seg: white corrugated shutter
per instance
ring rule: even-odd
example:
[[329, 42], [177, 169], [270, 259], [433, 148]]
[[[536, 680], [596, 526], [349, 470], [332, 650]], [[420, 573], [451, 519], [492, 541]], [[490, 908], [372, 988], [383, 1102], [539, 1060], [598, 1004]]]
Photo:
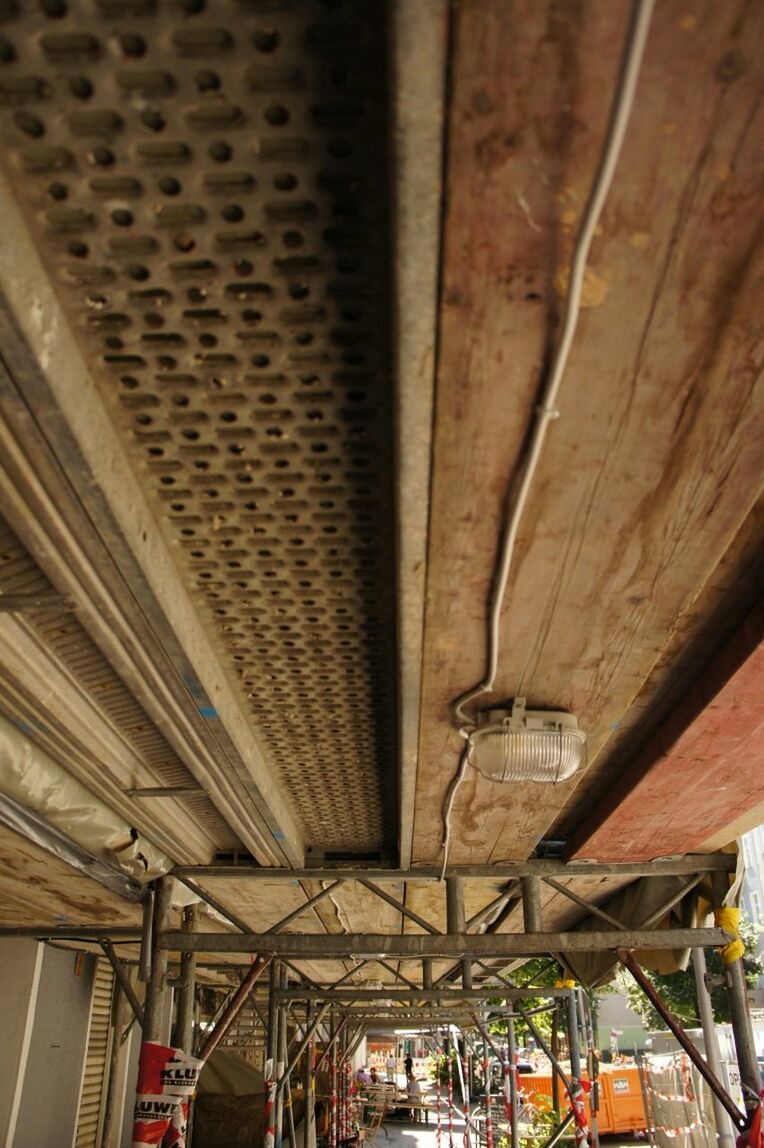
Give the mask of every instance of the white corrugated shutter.
[[104, 957], [96, 960], [88, 1039], [75, 1142], [75, 1148], [98, 1148], [110, 1048], [110, 1027], [114, 974], [110, 963]]

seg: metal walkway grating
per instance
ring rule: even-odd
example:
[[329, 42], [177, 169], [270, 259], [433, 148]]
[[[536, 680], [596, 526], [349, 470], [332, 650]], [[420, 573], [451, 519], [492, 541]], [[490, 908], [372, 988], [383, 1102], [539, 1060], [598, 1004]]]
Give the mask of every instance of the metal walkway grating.
[[336, 0], [179, 0], [50, 0], [24, 5], [0, 0], [0, 93], [4, 163], [93, 374], [117, 422], [188, 582], [204, 609], [224, 659], [238, 678], [267, 760], [276, 768], [313, 850], [379, 850], [394, 846], [396, 766], [392, 492], [392, 389], [389, 350], [385, 5]]

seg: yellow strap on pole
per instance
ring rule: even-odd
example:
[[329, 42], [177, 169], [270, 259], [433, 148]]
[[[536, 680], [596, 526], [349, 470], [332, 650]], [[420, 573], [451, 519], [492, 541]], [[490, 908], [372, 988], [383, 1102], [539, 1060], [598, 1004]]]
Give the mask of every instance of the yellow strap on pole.
[[717, 927], [721, 928], [733, 938], [720, 949], [721, 954], [724, 964], [728, 965], [745, 955], [745, 945], [739, 935], [740, 913], [739, 908], [723, 906], [714, 910], [714, 920]]
[[576, 981], [571, 979], [558, 979], [555, 983], [554, 988], [576, 989]]

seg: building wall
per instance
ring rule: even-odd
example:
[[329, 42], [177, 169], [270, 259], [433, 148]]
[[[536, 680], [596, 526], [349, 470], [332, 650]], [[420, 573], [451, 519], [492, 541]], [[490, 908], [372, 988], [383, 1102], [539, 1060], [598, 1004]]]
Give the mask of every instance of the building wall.
[[35, 1013], [13, 1148], [70, 1148], [74, 1140], [88, 1031], [95, 962], [93, 957], [44, 946]]
[[[741, 906], [753, 923], [764, 925], [764, 826], [760, 826], [743, 836], [742, 847], [745, 864], [745, 874], [741, 890]], [[764, 1004], [764, 975], [759, 979], [757, 1004]], [[758, 947], [759, 955], [764, 955], [764, 932], [759, 936]]]
[[134, 1024], [129, 1038], [123, 1066], [124, 1076], [124, 1089], [122, 1093], [122, 1118], [120, 1148], [131, 1148], [132, 1141], [133, 1119], [141, 1043], [140, 1030]]
[[17, 938], [0, 938], [0, 1017], [2, 1021], [2, 1039], [0, 1043], [0, 1148], [13, 1148], [26, 1066], [30, 1048], [44, 948], [37, 941]]
[[643, 1024], [640, 1015], [630, 1008], [625, 995], [619, 992], [605, 994], [598, 998], [596, 1042], [605, 1059], [609, 1059], [611, 1047], [611, 1030], [618, 1030], [617, 1042], [620, 1054], [631, 1054], [635, 1049], [644, 1049], [649, 1035]]

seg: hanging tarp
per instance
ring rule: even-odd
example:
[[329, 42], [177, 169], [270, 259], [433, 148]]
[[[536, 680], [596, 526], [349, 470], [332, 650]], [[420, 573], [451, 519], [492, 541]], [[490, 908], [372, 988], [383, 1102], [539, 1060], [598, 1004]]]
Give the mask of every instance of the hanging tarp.
[[93, 855], [115, 865], [143, 884], [169, 871], [172, 867], [172, 861], [143, 836], [138, 835], [130, 824], [69, 773], [22, 731], [0, 716], [0, 791], [39, 815]]
[[199, 1079], [199, 1094], [209, 1094], [235, 1096], [265, 1095], [265, 1083], [262, 1071], [251, 1065], [234, 1051], [218, 1047], [210, 1056], [205, 1063]]
[[[607, 902], [607, 912], [632, 930], [667, 927], [695, 927], [703, 924], [698, 907], [700, 897], [697, 888], [691, 890], [657, 922], [655, 914], [686, 886], [688, 878], [680, 876], [654, 876], [636, 881]], [[594, 988], [609, 981], [619, 965], [615, 952], [567, 952], [554, 954], [568, 974], [581, 984]], [[655, 950], [636, 953], [641, 965], [662, 972], [669, 972], [686, 967], [690, 950]], [[590, 914], [572, 930], [578, 933], [602, 929], [602, 919]], [[709, 906], [705, 904], [701, 911], [703, 918]]]
[[[229, 1148], [234, 1144], [263, 1144], [265, 1136], [265, 1116], [266, 1086], [263, 1073], [246, 1062], [235, 1051], [216, 1049], [205, 1064], [200, 1076], [194, 1110], [194, 1143], [197, 1138], [204, 1148]], [[292, 1103], [294, 1123], [298, 1128], [304, 1114], [304, 1099], [294, 1095]], [[328, 1089], [328, 1078], [323, 1085]]]
[[[712, 924], [712, 910], [722, 908], [714, 905], [710, 879], [706, 878], [689, 889], [687, 876], [658, 876], [642, 877], [615, 895], [602, 908], [628, 929], [699, 928]], [[562, 967], [581, 984], [594, 988], [611, 980], [620, 963], [613, 952], [555, 953]], [[686, 968], [689, 962], [690, 949], [662, 950], [638, 950], [634, 957], [644, 967], [665, 975]], [[744, 874], [743, 854], [738, 842], [733, 842], [720, 851], [736, 855], [737, 860], [736, 871], [728, 877], [728, 889], [724, 899], [724, 907], [733, 908], [737, 905]], [[596, 931], [602, 929], [602, 919], [592, 914], [575, 926], [574, 932]]]

